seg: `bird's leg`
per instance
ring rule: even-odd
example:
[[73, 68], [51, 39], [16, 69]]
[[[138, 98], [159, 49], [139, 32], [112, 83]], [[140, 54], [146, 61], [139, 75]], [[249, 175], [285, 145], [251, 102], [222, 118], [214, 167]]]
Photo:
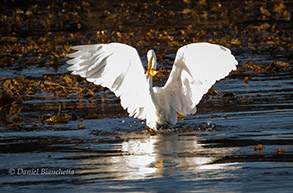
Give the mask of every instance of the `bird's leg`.
[[151, 128], [150, 127], [146, 125], [146, 130], [152, 135], [157, 135], [158, 134], [156, 130]]
[[176, 111], [177, 115], [177, 121], [181, 121], [184, 120], [184, 116], [181, 114], [177, 112]]
[[159, 73], [159, 70], [152, 69], [151, 66], [152, 61], [153, 57], [152, 56], [148, 62], [148, 67], [146, 72], [145, 73], [147, 76], [148, 79], [151, 75], [152, 77]]

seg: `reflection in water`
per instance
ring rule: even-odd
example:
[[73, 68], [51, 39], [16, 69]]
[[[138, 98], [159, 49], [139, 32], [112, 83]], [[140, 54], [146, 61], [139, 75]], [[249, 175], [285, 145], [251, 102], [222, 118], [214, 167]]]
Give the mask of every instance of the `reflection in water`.
[[238, 165], [240, 164], [236, 162], [234, 163], [226, 163], [216, 164], [202, 165], [197, 168], [200, 170], [213, 170], [220, 169], [224, 170], [228, 168], [229, 168], [229, 170], [234, 169], [238, 169], [242, 168]]
[[111, 160], [113, 167], [109, 169], [113, 171], [113, 170], [122, 172], [120, 179], [127, 179], [131, 180], [136, 179], [144, 179], [150, 176], [157, 176], [158, 172], [158, 169], [150, 166], [157, 161], [157, 156], [155, 150], [155, 145], [158, 140], [156, 136], [152, 136], [147, 139], [133, 139], [126, 141], [122, 143], [122, 148], [123, 155], [121, 156], [112, 157]]
[[[102, 175], [98, 178], [104, 178], [107, 176], [112, 179], [123, 180], [138, 180], [161, 177], [170, 171], [179, 172], [185, 172], [187, 171], [195, 173], [202, 169], [206, 170], [211, 169], [224, 169], [225, 165], [221, 165], [221, 167], [216, 167], [216, 165], [211, 163], [218, 159], [219, 159], [232, 152], [232, 149], [216, 148], [207, 148], [198, 142], [198, 137], [194, 135], [188, 136], [179, 136], [175, 134], [170, 135], [142, 136], [135, 138], [133, 137], [124, 141], [118, 145], [117, 144], [113, 144], [107, 147], [108, 149], [109, 155], [99, 156], [94, 156], [88, 159], [82, 161], [82, 167], [87, 167], [82, 169], [81, 173], [92, 173], [93, 176], [86, 175], [88, 179], [97, 177], [97, 175]], [[113, 154], [113, 150], [119, 152]]]

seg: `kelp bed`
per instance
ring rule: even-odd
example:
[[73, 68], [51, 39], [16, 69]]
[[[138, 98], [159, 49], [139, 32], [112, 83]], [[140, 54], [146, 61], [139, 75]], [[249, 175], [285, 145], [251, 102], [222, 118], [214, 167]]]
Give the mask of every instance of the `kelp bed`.
[[[0, 158], [4, 164], [0, 169], [2, 180], [0, 186], [5, 191], [15, 190], [30, 191], [30, 188], [50, 191], [57, 188], [64, 191], [71, 187], [81, 190], [104, 191], [200, 191], [269, 191], [278, 192], [284, 189], [290, 191], [293, 174], [292, 169], [293, 84], [292, 57], [292, 16], [293, 2], [288, 0], [248, 1], [185, 0], [179, 1], [140, 1], [136, 0], [124, 1], [64, 1], [36, 1], [6, 0], [0, 4], [0, 132]], [[153, 48], [157, 54], [160, 72], [154, 79], [154, 84], [161, 86], [167, 79], [173, 63], [177, 49], [185, 44], [204, 41], [219, 44], [231, 49], [239, 63], [237, 70], [232, 72], [226, 79], [217, 83], [204, 97], [198, 106], [198, 114], [187, 116], [175, 126], [157, 136], [151, 136], [144, 129], [144, 121], [127, 118], [127, 114], [120, 105], [120, 101], [108, 89], [89, 83], [84, 79], [67, 72], [66, 55], [71, 52], [70, 47], [75, 45], [117, 42], [128, 44], [136, 48], [146, 68], [146, 51]], [[9, 168], [32, 168], [70, 168], [75, 170], [74, 176], [11, 176]]]
[[[46, 123], [68, 122], [70, 119], [85, 118], [89, 112], [78, 113], [80, 108], [88, 107], [90, 112], [100, 114], [95, 108], [100, 105], [92, 101], [103, 89], [72, 75], [66, 71], [66, 54], [70, 52], [70, 47], [74, 45], [116, 42], [122, 42], [136, 47], [142, 57], [150, 47], [158, 52], [158, 61], [162, 70], [161, 75], [156, 78], [156, 82], [162, 82], [167, 78], [173, 62], [175, 53], [178, 48], [189, 43], [206, 41], [223, 45], [231, 49], [235, 55], [253, 53], [273, 56], [274, 61], [256, 64], [252, 58], [241, 61], [238, 70], [231, 74], [243, 79], [247, 84], [252, 76], [263, 73], [292, 72], [292, 43], [291, 2], [277, 1], [262, 2], [256, 1], [222, 1], [200, 1], [196, 2], [190, 1], [177, 2], [157, 1], [144, 2], [134, 1], [121, 2], [117, 1], [108, 2], [100, 1], [52, 1], [23, 3], [20, 1], [4, 3], [1, 7], [0, 23], [1, 43], [0, 52], [1, 81], [0, 100], [1, 110], [0, 119], [3, 124], [7, 124], [11, 127], [17, 127], [35, 122], [46, 122], [51, 115], [47, 113], [58, 113], [58, 105], [62, 103], [62, 112], [73, 112], [61, 120]], [[55, 98], [58, 104], [39, 105], [27, 102], [41, 97], [48, 97]], [[68, 98], [84, 104], [69, 110], [66, 104]], [[36, 115], [32, 111], [42, 111]], [[103, 115], [98, 115], [93, 118], [103, 117]]]

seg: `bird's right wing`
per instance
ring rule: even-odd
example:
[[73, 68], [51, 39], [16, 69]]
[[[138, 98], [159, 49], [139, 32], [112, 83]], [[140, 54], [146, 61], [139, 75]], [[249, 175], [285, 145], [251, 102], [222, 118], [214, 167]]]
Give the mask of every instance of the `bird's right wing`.
[[84, 45], [79, 46], [75, 46], [70, 49], [76, 50], [78, 51], [68, 55], [72, 59], [67, 61], [68, 64], [73, 65], [67, 68], [75, 75], [79, 75], [88, 81], [101, 86], [109, 88], [118, 97], [120, 97], [122, 107], [127, 110], [130, 116], [141, 119], [145, 119], [149, 116], [153, 116], [156, 112], [155, 107], [151, 98], [149, 87], [146, 76], [144, 74], [144, 69], [139, 56], [135, 48], [121, 43], [112, 43], [108, 44]]
[[177, 52], [173, 67], [167, 82], [163, 88], [162, 94], [169, 97], [168, 99], [171, 109], [183, 115], [192, 114], [196, 112], [196, 106], [204, 95], [214, 83], [228, 75], [231, 70], [235, 70], [238, 63], [229, 49], [219, 45], [207, 43], [193, 43], [180, 48]]

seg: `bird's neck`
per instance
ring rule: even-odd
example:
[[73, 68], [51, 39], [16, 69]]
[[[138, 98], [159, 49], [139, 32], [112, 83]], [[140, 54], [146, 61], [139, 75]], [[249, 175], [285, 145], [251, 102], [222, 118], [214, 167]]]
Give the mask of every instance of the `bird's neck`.
[[153, 91], [153, 78], [151, 75], [148, 80], [149, 86], [149, 88], [152, 94]]

